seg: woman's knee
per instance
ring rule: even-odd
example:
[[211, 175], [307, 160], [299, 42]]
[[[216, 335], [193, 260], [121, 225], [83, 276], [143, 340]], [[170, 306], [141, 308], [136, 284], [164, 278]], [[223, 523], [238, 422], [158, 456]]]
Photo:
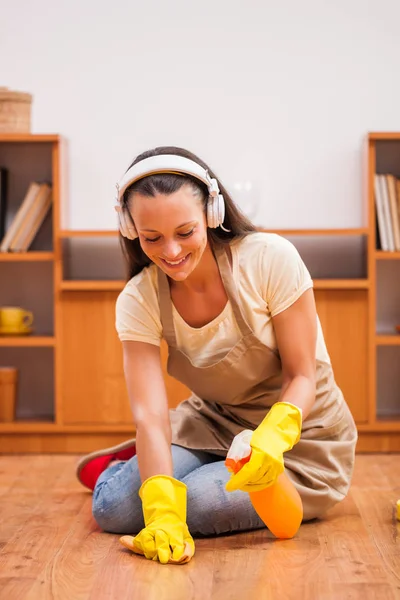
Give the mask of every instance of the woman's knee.
[[105, 482], [97, 497], [93, 496], [92, 509], [93, 517], [100, 528], [109, 533], [130, 534], [137, 534], [144, 526], [141, 504], [141, 500], [133, 497], [120, 496], [119, 498], [111, 497], [107, 494], [107, 485]]
[[135, 467], [128, 463], [121, 463], [110, 468], [110, 472], [103, 474], [97, 483], [93, 493], [92, 506], [92, 510], [93, 516], [100, 528], [107, 532], [127, 534], [132, 533], [137, 533], [144, 527], [141, 503], [138, 493], [140, 485], [140, 478], [134, 476]]

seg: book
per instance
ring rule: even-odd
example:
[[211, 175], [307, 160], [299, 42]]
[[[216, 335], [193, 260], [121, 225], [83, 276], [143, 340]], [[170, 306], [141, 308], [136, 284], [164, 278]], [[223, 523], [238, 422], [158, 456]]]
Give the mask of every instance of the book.
[[379, 235], [382, 251], [388, 251], [388, 239], [384, 214], [383, 205], [383, 201], [381, 188], [380, 181], [380, 175], [375, 174], [374, 180], [375, 198], [377, 221], [379, 231]]
[[13, 252], [18, 252], [27, 251], [42, 223], [52, 203], [51, 186], [46, 183], [42, 183], [38, 193], [26, 212], [18, 230], [13, 239], [10, 245], [9, 250]]
[[379, 228], [378, 219], [377, 217], [375, 220], [375, 227], [376, 245], [376, 250], [383, 250], [382, 245], [381, 237]]
[[388, 250], [392, 252], [395, 250], [394, 240], [393, 225], [391, 215], [387, 182], [385, 175], [379, 175], [382, 196], [383, 210], [386, 229], [387, 238]]
[[52, 203], [52, 189], [50, 188], [47, 194], [45, 194], [43, 202], [33, 220], [31, 228], [28, 232], [26, 238], [21, 241], [21, 251], [28, 251], [36, 235], [40, 229], [51, 207]]
[[0, 240], [5, 236], [6, 217], [8, 200], [8, 171], [5, 167], [0, 167]]
[[40, 184], [36, 182], [31, 182], [23, 200], [18, 210], [4, 236], [0, 245], [0, 252], [5, 252], [9, 251], [9, 248], [29, 208], [34, 201], [40, 189]]
[[397, 200], [396, 197], [396, 178], [392, 175], [388, 174], [386, 177], [389, 200], [391, 218], [393, 230], [394, 244], [394, 248], [396, 251], [400, 251], [400, 223]]

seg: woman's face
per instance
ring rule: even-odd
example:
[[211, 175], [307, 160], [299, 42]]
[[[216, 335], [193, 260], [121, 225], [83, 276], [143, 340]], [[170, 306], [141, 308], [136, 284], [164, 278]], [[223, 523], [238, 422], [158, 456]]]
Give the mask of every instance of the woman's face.
[[139, 235], [140, 244], [145, 254], [171, 278], [176, 281], [184, 281], [197, 268], [207, 244], [207, 228], [204, 208], [200, 197], [189, 184], [183, 186], [175, 193], [168, 195], [159, 194], [154, 197], [143, 196], [139, 193], [134, 193], [130, 205], [130, 211]]

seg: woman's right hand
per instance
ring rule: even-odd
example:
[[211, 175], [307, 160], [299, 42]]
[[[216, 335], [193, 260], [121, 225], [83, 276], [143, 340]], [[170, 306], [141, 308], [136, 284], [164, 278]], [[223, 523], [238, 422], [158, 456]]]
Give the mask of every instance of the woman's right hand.
[[173, 469], [171, 451], [171, 431], [168, 402], [162, 370], [160, 348], [151, 344], [133, 341], [123, 341], [124, 368], [129, 396], [136, 426], [136, 447], [139, 467], [142, 483], [139, 493], [141, 499], [145, 525], [144, 529], [136, 536], [123, 536], [120, 540], [122, 544], [134, 552], [144, 555], [147, 559], [158, 560], [162, 563], [170, 563], [182, 564], [188, 562], [194, 554], [194, 543], [186, 524], [186, 485], [172, 477]]
[[119, 541], [127, 548], [152, 560], [157, 560], [161, 563], [184, 564], [188, 562], [194, 554], [195, 548], [193, 539], [189, 532], [186, 522], [186, 507], [187, 489], [185, 484], [167, 475], [156, 475], [145, 480], [139, 491], [139, 495], [142, 500], [142, 504], [145, 526], [137, 536], [122, 536]]

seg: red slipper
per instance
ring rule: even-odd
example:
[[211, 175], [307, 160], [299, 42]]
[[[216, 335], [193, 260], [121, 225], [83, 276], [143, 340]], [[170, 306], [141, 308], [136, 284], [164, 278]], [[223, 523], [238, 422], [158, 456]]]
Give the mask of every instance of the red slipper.
[[135, 439], [130, 439], [118, 445], [93, 452], [81, 458], [76, 467], [76, 474], [78, 479], [83, 485], [93, 491], [99, 476], [109, 465], [112, 460], [128, 460], [136, 455], [136, 443]]

